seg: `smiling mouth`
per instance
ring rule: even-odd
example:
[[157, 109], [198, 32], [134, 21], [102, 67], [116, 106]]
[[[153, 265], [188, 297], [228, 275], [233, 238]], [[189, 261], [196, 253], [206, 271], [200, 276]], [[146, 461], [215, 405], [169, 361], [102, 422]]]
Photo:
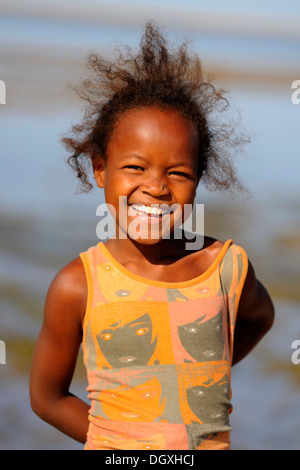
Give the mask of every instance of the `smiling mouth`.
[[158, 205], [148, 206], [141, 204], [132, 204], [129, 209], [133, 210], [136, 214], [143, 216], [154, 218], [161, 218], [164, 216], [173, 212], [171, 209], [158, 207], [156, 206]]

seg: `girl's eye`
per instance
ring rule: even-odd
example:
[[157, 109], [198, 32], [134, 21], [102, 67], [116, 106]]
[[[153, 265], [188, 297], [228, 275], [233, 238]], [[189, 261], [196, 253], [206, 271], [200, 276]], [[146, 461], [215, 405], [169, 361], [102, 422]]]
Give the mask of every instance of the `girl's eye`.
[[177, 176], [183, 176], [183, 177], [191, 179], [191, 176], [183, 172], [178, 171], [174, 171], [170, 174]]
[[139, 166], [135, 165], [129, 165], [125, 166], [125, 168], [137, 170], [143, 170], [143, 168]]

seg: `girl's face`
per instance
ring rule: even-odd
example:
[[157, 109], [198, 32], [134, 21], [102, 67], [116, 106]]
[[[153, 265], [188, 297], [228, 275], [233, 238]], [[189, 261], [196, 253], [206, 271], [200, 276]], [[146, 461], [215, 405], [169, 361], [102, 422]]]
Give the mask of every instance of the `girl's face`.
[[142, 244], [154, 244], [170, 233], [183, 222], [184, 211], [184, 206], [193, 204], [199, 179], [197, 175], [199, 142], [198, 134], [192, 123], [174, 111], [165, 111], [155, 107], [131, 110], [122, 115], [118, 122], [108, 145], [106, 164], [101, 168], [95, 170], [95, 176], [98, 186], [104, 188], [106, 204], [114, 206], [115, 212], [117, 236], [133, 238]]

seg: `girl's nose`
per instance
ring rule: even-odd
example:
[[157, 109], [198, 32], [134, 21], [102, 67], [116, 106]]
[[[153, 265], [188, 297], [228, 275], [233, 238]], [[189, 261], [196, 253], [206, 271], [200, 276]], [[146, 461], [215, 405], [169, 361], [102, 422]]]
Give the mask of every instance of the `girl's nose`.
[[154, 197], [164, 196], [168, 196], [170, 193], [167, 184], [164, 177], [160, 175], [149, 175], [140, 188], [142, 192], [147, 193]]

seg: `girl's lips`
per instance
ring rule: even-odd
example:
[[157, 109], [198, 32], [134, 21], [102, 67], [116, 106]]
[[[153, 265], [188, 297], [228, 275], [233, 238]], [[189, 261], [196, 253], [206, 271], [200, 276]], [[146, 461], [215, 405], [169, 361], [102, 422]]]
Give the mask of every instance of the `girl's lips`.
[[146, 214], [155, 215], [165, 215], [165, 214], [170, 212], [170, 211], [169, 207], [165, 207], [166, 205], [165, 203], [161, 208], [159, 204], [145, 205], [140, 203], [138, 204], [132, 204], [131, 207], [135, 210]]
[[157, 223], [161, 221], [163, 217], [172, 213], [169, 209], [158, 207], [158, 205], [148, 206], [141, 204], [133, 204], [129, 206], [128, 215], [135, 216], [139, 217], [141, 221], [144, 221], [148, 223]]

